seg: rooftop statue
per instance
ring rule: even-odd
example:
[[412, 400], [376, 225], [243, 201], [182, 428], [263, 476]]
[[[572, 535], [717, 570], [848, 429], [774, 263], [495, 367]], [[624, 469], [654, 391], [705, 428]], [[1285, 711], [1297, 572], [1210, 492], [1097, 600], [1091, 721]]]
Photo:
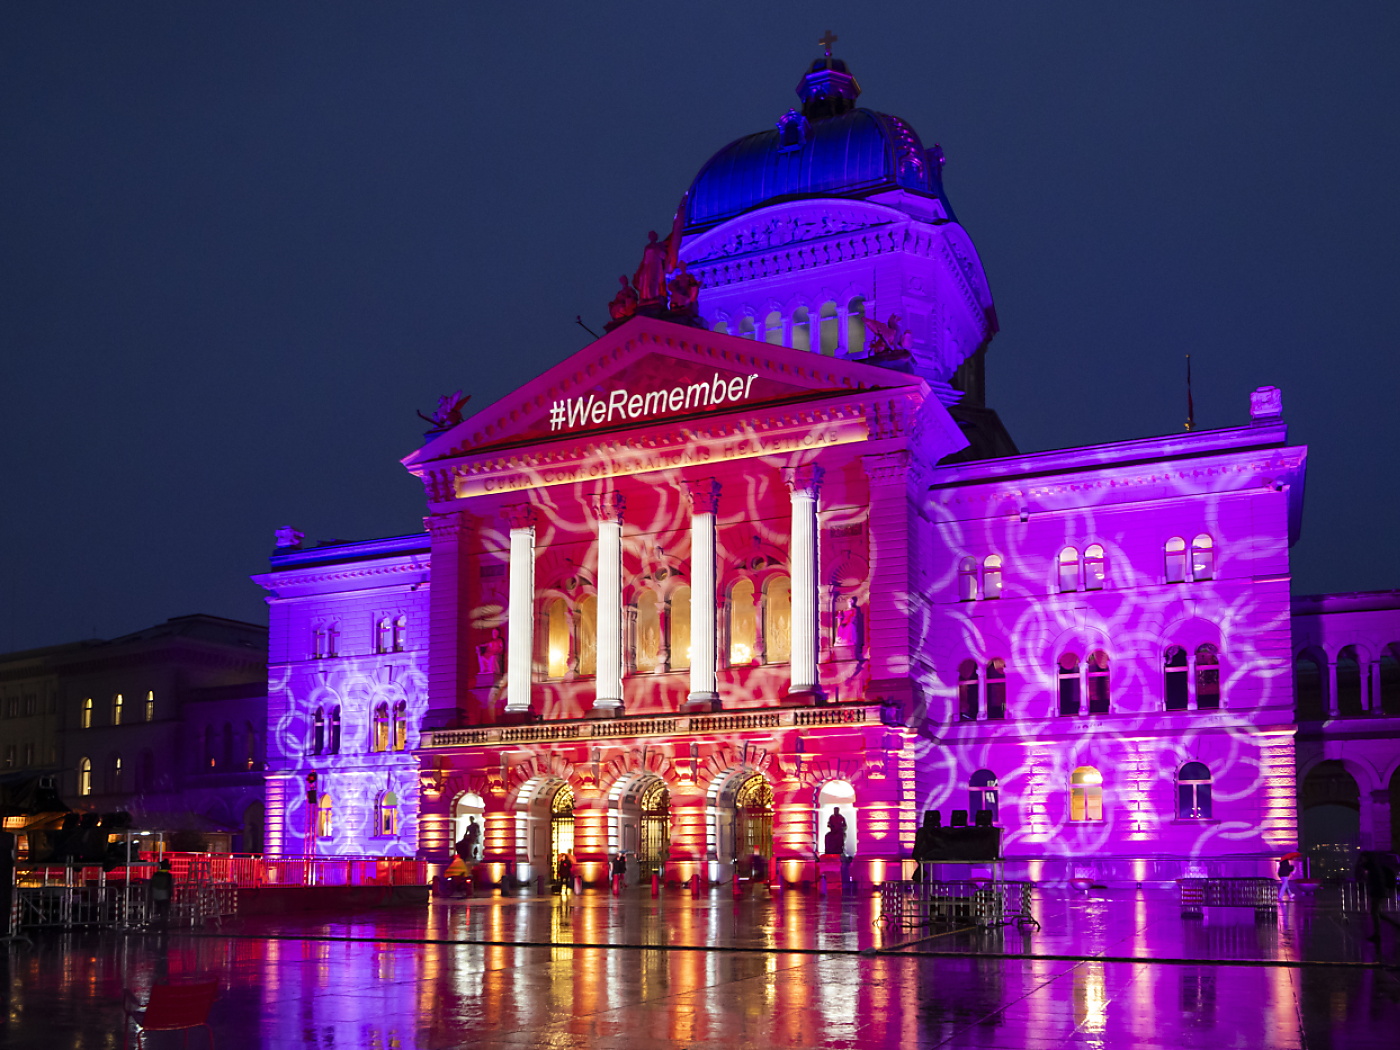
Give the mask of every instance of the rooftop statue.
[[648, 232], [648, 243], [643, 250], [641, 262], [633, 277], [633, 283], [642, 305], [650, 305], [664, 302], [666, 293], [665, 286], [669, 240], [659, 241], [655, 230]]
[[685, 260], [680, 260], [675, 271], [668, 282], [669, 298], [669, 307], [672, 313], [693, 316], [698, 312], [698, 295], [701, 281], [687, 271]]
[[637, 313], [639, 299], [638, 294], [629, 281], [626, 275], [619, 275], [620, 289], [609, 304], [610, 320], [606, 326], [606, 330], [610, 331]]
[[463, 396], [461, 389], [453, 393], [439, 397], [437, 409], [430, 418], [419, 411], [415, 413], [423, 420], [432, 424], [435, 431], [445, 431], [455, 426], [463, 421], [462, 409], [471, 398], [471, 394]]

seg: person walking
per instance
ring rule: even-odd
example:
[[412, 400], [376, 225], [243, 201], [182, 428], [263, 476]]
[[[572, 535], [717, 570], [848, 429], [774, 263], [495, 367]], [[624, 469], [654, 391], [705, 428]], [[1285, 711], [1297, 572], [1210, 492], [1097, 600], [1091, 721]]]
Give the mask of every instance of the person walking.
[[573, 887], [573, 867], [572, 860], [567, 852], [560, 852], [557, 862], [557, 869], [561, 896], [567, 896]]
[[1366, 850], [1361, 852], [1355, 871], [1356, 880], [1364, 888], [1371, 925], [1371, 939], [1379, 948], [1381, 912], [1382, 904], [1396, 893], [1396, 877], [1380, 852]]
[[1291, 860], [1287, 855], [1279, 860], [1277, 869], [1280, 882], [1278, 893], [1278, 900], [1293, 899], [1293, 893], [1290, 885], [1290, 881], [1295, 869]]

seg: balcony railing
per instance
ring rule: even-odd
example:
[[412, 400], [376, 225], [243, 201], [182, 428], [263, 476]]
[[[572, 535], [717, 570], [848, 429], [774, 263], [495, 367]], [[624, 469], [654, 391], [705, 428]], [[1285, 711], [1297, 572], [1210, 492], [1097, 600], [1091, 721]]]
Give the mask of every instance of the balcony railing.
[[900, 709], [892, 705], [855, 704], [781, 709], [760, 709], [697, 715], [647, 716], [601, 720], [574, 720], [519, 726], [487, 726], [465, 729], [442, 729], [425, 733], [421, 747], [428, 749], [455, 748], [509, 744], [580, 741], [586, 740], [707, 734], [802, 727], [862, 725], [904, 725]]

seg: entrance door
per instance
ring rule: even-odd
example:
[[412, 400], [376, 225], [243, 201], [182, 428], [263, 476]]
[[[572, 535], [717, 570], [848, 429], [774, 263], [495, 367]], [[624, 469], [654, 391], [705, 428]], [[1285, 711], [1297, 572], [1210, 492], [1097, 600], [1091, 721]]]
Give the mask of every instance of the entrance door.
[[643, 879], [648, 879], [654, 874], [661, 874], [669, 854], [670, 808], [669, 792], [662, 781], [656, 779], [643, 793], [640, 800], [641, 816], [640, 826], [639, 873]]
[[735, 796], [733, 843], [735, 851], [734, 860], [741, 875], [760, 880], [766, 879], [773, 852], [773, 789], [763, 776], [755, 774], [741, 783]]

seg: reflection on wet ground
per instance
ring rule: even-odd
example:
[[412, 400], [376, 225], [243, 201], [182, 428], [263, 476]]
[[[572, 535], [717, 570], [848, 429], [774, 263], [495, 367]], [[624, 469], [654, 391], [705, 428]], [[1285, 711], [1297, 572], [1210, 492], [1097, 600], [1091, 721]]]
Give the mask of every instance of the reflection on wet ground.
[[1043, 929], [881, 931], [875, 898], [826, 898], [798, 893], [735, 901], [728, 894], [560, 898], [488, 898], [343, 915], [245, 918], [205, 932], [49, 933], [0, 953], [9, 1003], [0, 1046], [53, 1049], [119, 1046], [122, 1026], [121, 993], [160, 981], [216, 976], [224, 990], [211, 1016], [217, 1045], [248, 1050], [289, 1047], [709, 1048], [723, 1046], [842, 1048], [1121, 1046], [1143, 1047], [1394, 1047], [1400, 1026], [1400, 970], [1396, 928], [1384, 926], [1379, 957], [1364, 920], [1344, 915], [1327, 901], [1287, 904], [1275, 920], [1257, 921], [1252, 910], [1212, 910], [1205, 919], [1182, 919], [1172, 893], [1151, 890], [1080, 893], [1042, 890], [1034, 907]]

